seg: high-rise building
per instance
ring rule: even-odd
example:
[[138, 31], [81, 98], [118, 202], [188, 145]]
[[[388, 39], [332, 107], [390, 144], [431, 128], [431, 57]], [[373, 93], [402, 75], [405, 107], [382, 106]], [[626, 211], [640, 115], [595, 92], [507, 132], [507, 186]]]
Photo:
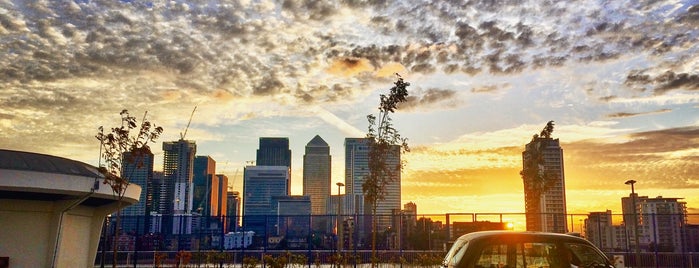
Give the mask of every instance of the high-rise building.
[[[567, 232], [565, 180], [564, 173], [563, 151], [559, 144], [559, 140], [548, 137], [541, 137], [535, 136], [530, 143], [526, 145], [525, 150], [522, 154], [523, 158], [523, 166], [524, 170], [534, 170], [528, 174], [544, 174], [547, 178], [546, 182], [542, 184], [535, 178], [523, 178], [525, 201], [526, 225], [528, 231], [539, 231], [563, 233]], [[541, 162], [535, 161], [531, 159], [541, 159]], [[538, 191], [543, 188], [544, 192]]]
[[[193, 207], [193, 172], [194, 160], [196, 152], [196, 144], [192, 141], [182, 140], [163, 143], [164, 161], [164, 166], [163, 170], [165, 178], [165, 195], [160, 198], [165, 197], [165, 202], [169, 203], [170, 208], [165, 211], [163, 219], [163, 227], [165, 231], [172, 226], [172, 234], [191, 233], [191, 215]], [[178, 218], [174, 220], [166, 215], [176, 216]]]
[[[344, 200], [344, 213], [352, 213], [365, 216], [357, 218], [356, 223], [360, 236], [363, 237], [365, 230], [371, 225], [368, 216], [371, 215], [371, 204], [365, 199], [362, 187], [369, 173], [369, 164], [370, 140], [366, 138], [345, 138], [345, 192], [346, 200]], [[401, 209], [401, 174], [398, 168], [401, 162], [400, 153], [400, 146], [396, 145], [391, 147], [391, 152], [386, 155], [386, 166], [396, 168], [391, 171], [391, 176], [385, 186], [385, 194], [382, 199], [376, 204], [377, 226], [377, 230], [384, 230], [392, 225], [392, 212]]]
[[645, 199], [640, 202], [640, 206], [639, 221], [641, 222], [640, 229], [640, 245], [647, 245], [648, 251], [656, 251], [682, 253], [687, 246], [683, 236], [683, 231], [687, 223], [687, 213], [686, 202], [678, 201], [683, 198], [665, 198], [659, 195], [658, 197]]
[[271, 209], [276, 218], [272, 219], [275, 229], [273, 231], [275, 235], [298, 238], [307, 238], [309, 233], [310, 227], [311, 199], [310, 196], [272, 196]]
[[291, 151], [289, 148], [289, 138], [269, 137], [260, 137], [259, 140], [259, 148], [257, 151], [256, 166], [285, 166], [291, 169]]
[[172, 211], [175, 213], [191, 213], [193, 206], [193, 169], [196, 150], [196, 145], [193, 141], [179, 140], [180, 141], [166, 142], [163, 143], [164, 158], [164, 166], [163, 171], [165, 176], [166, 184], [171, 185], [172, 192], [168, 194], [167, 198], [172, 201]]
[[213, 195], [215, 191], [213, 185], [216, 162], [209, 156], [196, 156], [194, 160], [194, 164], [193, 183], [194, 187], [193, 192], [193, 210], [203, 216], [211, 216], [215, 214], [213, 213], [214, 209]]
[[311, 197], [311, 213], [315, 215], [322, 215], [327, 214], [326, 207], [326, 201], [330, 195], [331, 183], [331, 160], [330, 149], [328, 145], [320, 136], [316, 135], [306, 146], [303, 162], [303, 195]]
[[226, 225], [227, 225], [227, 232], [237, 232], [240, 225], [240, 221], [239, 221], [241, 214], [241, 204], [240, 193], [237, 191], [228, 191], [227, 194], [227, 206], [226, 204], [227, 210], [226, 217], [228, 221]]
[[212, 211], [211, 215], [216, 217], [227, 216], [227, 193], [228, 177], [223, 174], [216, 174], [212, 192]]
[[248, 166], [244, 168], [243, 203], [243, 227], [245, 231], [254, 231], [257, 236], [264, 236], [267, 230], [266, 226], [270, 223], [269, 219], [274, 218], [271, 207], [272, 197], [279, 196], [289, 196], [289, 168], [285, 166]]
[[122, 163], [121, 177], [127, 179], [130, 183], [138, 185], [142, 188], [140, 196], [139, 202], [123, 209], [121, 213], [121, 229], [128, 232], [134, 231], [138, 234], [145, 234], [149, 228], [148, 216], [153, 207], [153, 193], [155, 189], [153, 183], [153, 172], [154, 158], [153, 154], [149, 152], [145, 154], [127, 152], [123, 154]]
[[613, 251], [616, 245], [615, 236], [615, 230], [612, 225], [612, 213], [610, 209], [605, 212], [590, 212], [588, 216], [584, 221], [584, 237], [588, 240], [604, 251]]

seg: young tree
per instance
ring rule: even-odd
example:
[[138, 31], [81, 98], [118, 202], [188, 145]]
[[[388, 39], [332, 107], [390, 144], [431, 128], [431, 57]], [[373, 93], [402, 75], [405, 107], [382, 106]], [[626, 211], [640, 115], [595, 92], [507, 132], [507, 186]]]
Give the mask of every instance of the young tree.
[[[109, 185], [117, 199], [116, 225], [115, 238], [119, 237], [119, 230], [121, 218], [121, 208], [124, 195], [130, 183], [130, 174], [123, 174], [123, 169], [125, 164], [135, 165], [137, 168], [143, 166], [143, 159], [148, 155], [152, 154], [151, 150], [148, 144], [155, 141], [161, 134], [163, 129], [146, 120], [147, 111], [145, 114], [137, 134], [133, 135], [131, 131], [137, 128], [137, 122], [136, 118], [130, 115], [127, 110], [122, 110], [120, 114], [121, 118], [121, 126], [112, 128], [109, 133], [105, 133], [104, 128], [100, 125], [96, 137], [100, 142], [100, 162], [98, 170], [104, 177], [104, 184]], [[113, 240], [113, 267], [116, 267], [117, 259], [117, 239]]]
[[393, 113], [397, 110], [400, 103], [406, 102], [408, 94], [407, 88], [410, 84], [404, 81], [400, 75], [396, 74], [398, 79], [390, 90], [388, 95], [380, 94], [380, 100], [379, 113], [377, 117], [372, 114], [366, 115], [369, 123], [367, 137], [370, 145], [369, 156], [369, 173], [365, 178], [362, 188], [366, 201], [370, 204], [371, 208], [372, 222], [372, 266], [376, 266], [376, 248], [377, 220], [376, 215], [378, 202], [385, 199], [387, 185], [401, 172], [404, 164], [402, 160], [396, 165], [389, 164], [387, 160], [389, 156], [399, 156], [400, 153], [409, 151], [407, 139], [402, 137], [395, 128], [389, 115]]

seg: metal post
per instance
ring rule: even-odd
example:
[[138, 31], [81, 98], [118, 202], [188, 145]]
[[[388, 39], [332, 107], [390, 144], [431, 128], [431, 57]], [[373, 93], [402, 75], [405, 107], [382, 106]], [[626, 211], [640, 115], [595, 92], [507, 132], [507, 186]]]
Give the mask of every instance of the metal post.
[[338, 255], [342, 249], [343, 243], [343, 234], [342, 232], [343, 222], [341, 218], [342, 213], [341, 209], [342, 199], [340, 193], [341, 187], [345, 186], [345, 184], [341, 182], [337, 182], [336, 184], [338, 187], [338, 201], [337, 222], [338, 243]]
[[638, 262], [640, 261], [640, 251], [639, 244], [638, 223], [636, 201], [636, 196], [634, 188], [635, 180], [628, 180], [624, 183], [631, 186], [631, 194], [633, 210], [633, 218], [634, 224], [633, 222], [634, 230], [635, 244], [636, 266], [638, 266]]

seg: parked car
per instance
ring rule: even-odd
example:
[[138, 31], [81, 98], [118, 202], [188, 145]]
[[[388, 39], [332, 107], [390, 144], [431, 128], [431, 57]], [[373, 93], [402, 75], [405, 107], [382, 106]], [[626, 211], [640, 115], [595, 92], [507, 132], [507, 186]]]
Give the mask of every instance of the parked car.
[[614, 268], [610, 261], [601, 251], [588, 241], [576, 236], [564, 234], [536, 232], [486, 231], [466, 234], [457, 239], [446, 255], [441, 267], [448, 268], [562, 268], [578, 267], [585, 268]]

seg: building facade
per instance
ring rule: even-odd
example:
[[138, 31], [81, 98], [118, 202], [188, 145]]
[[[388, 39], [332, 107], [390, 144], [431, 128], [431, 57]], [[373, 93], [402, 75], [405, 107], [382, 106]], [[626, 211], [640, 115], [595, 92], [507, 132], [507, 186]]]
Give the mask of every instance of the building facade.
[[240, 224], [241, 209], [242, 201], [241, 203], [240, 193], [237, 191], [228, 191], [227, 194], [227, 205], [226, 203], [227, 211], [226, 215], [227, 221], [227, 232], [237, 232], [239, 228]]
[[[172, 234], [191, 233], [191, 218], [194, 200], [193, 187], [194, 162], [196, 151], [196, 145], [194, 141], [182, 140], [167, 142], [163, 143], [164, 160], [163, 165], [165, 195], [160, 198], [165, 198], [164, 202], [171, 208], [163, 212], [163, 227], [166, 228], [172, 227]], [[178, 220], [172, 220], [168, 215], [176, 216]]]
[[214, 176], [216, 171], [216, 161], [209, 156], [196, 156], [194, 160], [193, 187], [193, 210], [202, 216], [213, 216], [214, 207], [214, 201], [213, 196], [216, 191], [213, 185], [215, 180]]
[[590, 212], [588, 216], [584, 221], [585, 230], [584, 231], [584, 236], [599, 248], [604, 251], [612, 251], [616, 248], [615, 241], [615, 230], [612, 225], [612, 213], [610, 209], [605, 212]]
[[[359, 237], [363, 237], [367, 234], [371, 227], [371, 205], [365, 199], [362, 187], [367, 177], [370, 173], [369, 168], [369, 153], [371, 149], [370, 139], [365, 138], [345, 138], [345, 192], [344, 209], [343, 213], [360, 215], [355, 220], [355, 224]], [[392, 215], [394, 211], [401, 209], [401, 175], [399, 166], [401, 162], [400, 153], [400, 146], [396, 145], [391, 147], [391, 152], [387, 154], [386, 159], [387, 166], [396, 168], [391, 171], [391, 177], [385, 187], [385, 194], [382, 199], [376, 204], [377, 230], [385, 230], [392, 226]]]
[[137, 234], [145, 234], [149, 229], [149, 225], [148, 216], [153, 207], [153, 193], [154, 189], [153, 174], [154, 158], [153, 154], [149, 152], [145, 154], [134, 154], [130, 152], [123, 153], [121, 177], [127, 179], [131, 183], [141, 186], [142, 190], [140, 194], [139, 202], [131, 206], [124, 208], [121, 213], [121, 229], [127, 233], [134, 232]]
[[547, 178], [543, 181], [539, 180], [536, 176], [523, 176], [523, 181], [525, 200], [526, 226], [528, 231], [539, 231], [563, 233], [567, 232], [567, 217], [563, 152], [558, 139], [547, 138], [535, 136], [530, 143], [525, 146], [525, 150], [522, 154], [523, 160], [523, 174], [540, 174]]
[[330, 195], [331, 187], [331, 160], [330, 149], [328, 145], [320, 136], [316, 135], [306, 146], [303, 161], [303, 195], [310, 196], [311, 200], [311, 213], [314, 215], [323, 215], [327, 214], [326, 207], [326, 201]]
[[243, 227], [245, 231], [254, 231], [257, 236], [266, 236], [267, 232], [266, 226], [270, 223], [274, 213], [272, 213], [272, 197], [287, 196], [290, 194], [289, 189], [289, 168], [285, 166], [248, 166], [244, 168], [243, 203]]
[[256, 166], [285, 166], [291, 169], [291, 151], [289, 148], [289, 139], [280, 137], [260, 137], [259, 140], [259, 148], [257, 151]]

